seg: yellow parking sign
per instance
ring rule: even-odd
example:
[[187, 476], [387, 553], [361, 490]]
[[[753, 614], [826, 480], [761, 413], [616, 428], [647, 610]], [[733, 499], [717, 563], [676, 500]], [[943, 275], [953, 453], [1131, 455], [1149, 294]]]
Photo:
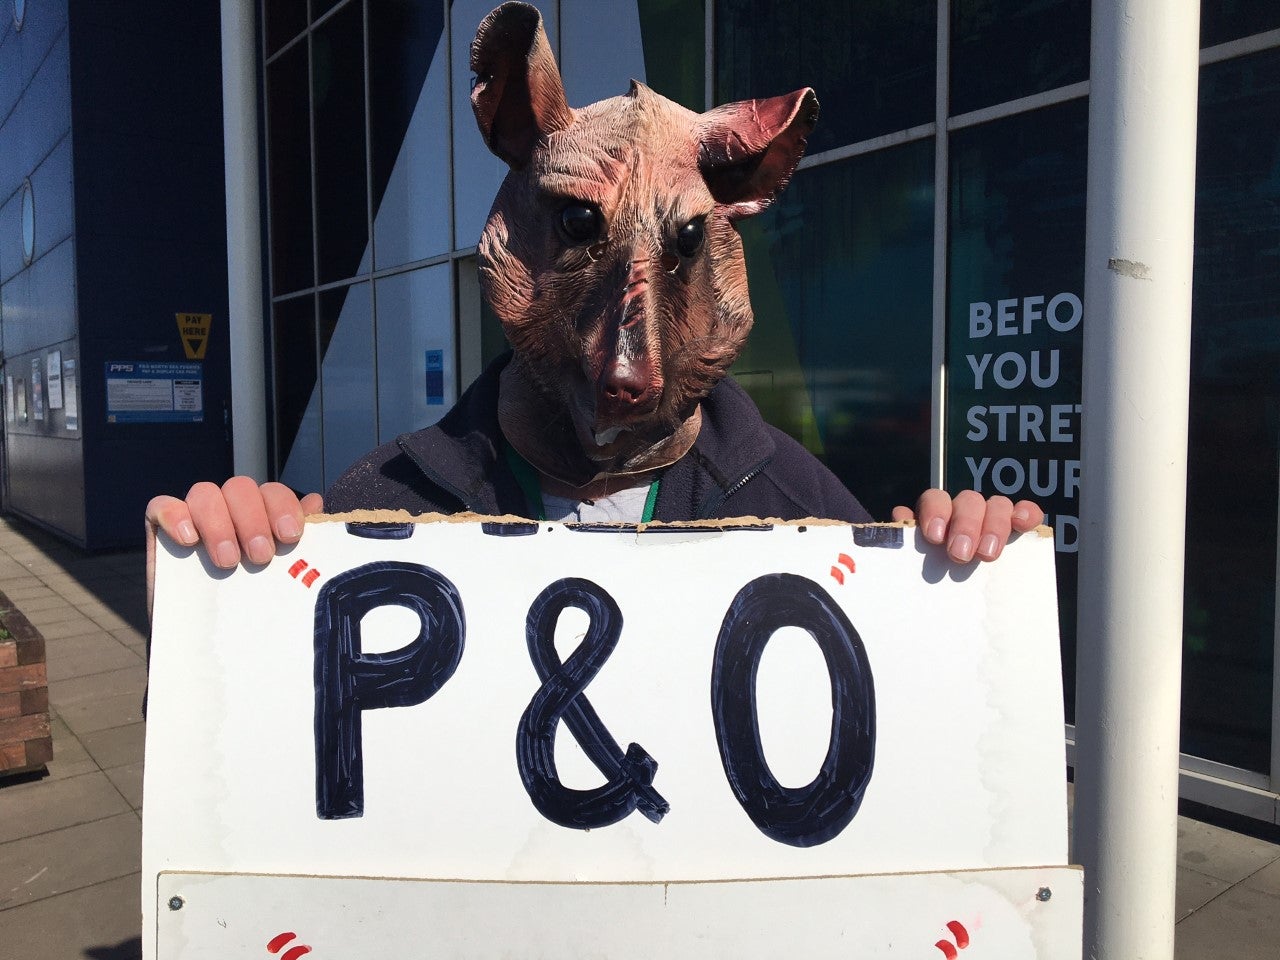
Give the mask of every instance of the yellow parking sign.
[[188, 360], [201, 360], [205, 358], [212, 319], [212, 314], [184, 313], [175, 314], [185, 354]]

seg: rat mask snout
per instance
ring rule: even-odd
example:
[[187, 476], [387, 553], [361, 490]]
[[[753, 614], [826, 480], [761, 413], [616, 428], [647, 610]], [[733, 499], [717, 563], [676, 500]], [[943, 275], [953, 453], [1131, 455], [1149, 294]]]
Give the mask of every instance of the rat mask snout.
[[649, 306], [651, 258], [646, 256], [625, 262], [625, 280], [611, 319], [602, 325], [600, 349], [592, 352], [600, 359], [588, 373], [595, 386], [596, 432], [625, 424], [654, 412], [660, 402], [664, 385], [660, 355], [661, 343], [656, 326], [654, 312]]

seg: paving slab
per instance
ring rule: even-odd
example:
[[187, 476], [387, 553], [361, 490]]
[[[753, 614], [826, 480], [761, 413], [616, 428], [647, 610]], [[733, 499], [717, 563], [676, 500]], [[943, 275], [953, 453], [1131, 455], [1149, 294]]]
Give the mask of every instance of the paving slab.
[[1228, 889], [1231, 885], [1223, 880], [1180, 866], [1176, 870], [1175, 922], [1180, 922]]
[[69, 893], [6, 910], [0, 910], [0, 944], [4, 945], [5, 956], [25, 960], [138, 960], [141, 956], [140, 923], [140, 874], [132, 874], [100, 883]]
[[[1254, 890], [1280, 899], [1280, 858], [1243, 881], [1243, 885]], [[1278, 944], [1276, 955], [1280, 956], [1280, 944]], [[1280, 911], [1280, 902], [1275, 908]]]
[[48, 641], [54, 641], [69, 637], [83, 636], [89, 634], [102, 632], [102, 628], [91, 620], [76, 613], [74, 617], [61, 621], [45, 625], [33, 621], [44, 638]]
[[133, 763], [116, 767], [106, 771], [106, 775], [132, 809], [136, 811], [141, 811], [143, 806], [144, 765], [142, 760]]
[[53, 745], [53, 759], [47, 764], [48, 780], [63, 779], [98, 770], [98, 766], [77, 738], [56, 713], [52, 711], [50, 719], [51, 737]]
[[145, 724], [141, 722], [87, 733], [80, 738], [84, 748], [103, 770], [140, 762], [144, 759], [145, 731]]
[[47, 645], [47, 677], [50, 682], [114, 671], [138, 666], [141, 659], [138, 653], [109, 634], [96, 633], [60, 639]]
[[1280, 900], [1242, 885], [1234, 886], [1189, 916], [1176, 926], [1175, 960], [1275, 960], [1280, 951]]
[[131, 874], [140, 872], [141, 821], [135, 811], [128, 812], [87, 823], [0, 844], [0, 911]]
[[1239, 882], [1280, 857], [1280, 848], [1276, 844], [1184, 817], [1178, 817], [1178, 865], [1232, 883]]
[[0, 844], [102, 819], [111, 815], [126, 812], [132, 808], [105, 774], [97, 769], [78, 776], [58, 779], [46, 784], [39, 781], [13, 784], [0, 787]]

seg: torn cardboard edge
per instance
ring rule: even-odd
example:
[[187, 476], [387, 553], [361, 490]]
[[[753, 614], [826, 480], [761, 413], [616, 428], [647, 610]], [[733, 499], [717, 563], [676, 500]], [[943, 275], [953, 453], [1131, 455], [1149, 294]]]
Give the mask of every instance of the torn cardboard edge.
[[[558, 524], [565, 526], [584, 526], [564, 521], [537, 521], [511, 514], [489, 515], [467, 512], [452, 514], [435, 513], [413, 514], [403, 509], [393, 510], [378, 509], [342, 512], [309, 514], [305, 518], [308, 523], [405, 524], [449, 523], [474, 523], [508, 525]], [[768, 526], [798, 527], [813, 526], [847, 526], [855, 528], [914, 528], [916, 520], [862, 523], [812, 517], [794, 520], [744, 516], [732, 518], [685, 521], [651, 521], [646, 523], [620, 522], [591, 522], [591, 528], [617, 528], [620, 532], [641, 531], [650, 528], [682, 528], [727, 530]], [[1042, 524], [1032, 531], [1042, 538], [1053, 537], [1053, 528]]]

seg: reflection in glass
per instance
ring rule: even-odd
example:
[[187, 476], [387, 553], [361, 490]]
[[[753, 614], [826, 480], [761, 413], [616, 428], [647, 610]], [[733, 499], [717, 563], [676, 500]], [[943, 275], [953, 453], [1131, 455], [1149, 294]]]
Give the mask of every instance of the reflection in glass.
[[263, 18], [267, 56], [273, 54], [304, 30], [307, 24], [307, 0], [263, 0]]
[[378, 67], [370, 70], [371, 155], [375, 251], [379, 269], [446, 253], [450, 244], [448, 224], [448, 137], [443, 135], [447, 128], [447, 53], [443, 40], [443, 12], [440, 3], [425, 4], [406, 0], [369, 0], [370, 62]]
[[329, 486], [357, 459], [376, 445], [376, 411], [373, 319], [370, 283], [363, 282], [319, 293], [319, 320], [322, 361], [321, 368], [324, 483]]
[[283, 482], [300, 491], [307, 492], [324, 489], [320, 457], [320, 411], [317, 384], [317, 346], [313, 295], [306, 295], [274, 303], [272, 307], [272, 339], [275, 400], [275, 427], [277, 450], [277, 472]]
[[1201, 18], [1200, 44], [1202, 48], [1260, 33], [1280, 27], [1280, 4], [1270, 0], [1208, 0], [1200, 4]]
[[690, 3], [685, 0], [637, 0], [644, 51], [646, 82], [655, 91], [693, 110], [701, 112], [705, 105], [705, 15], [702, 3]]
[[951, 7], [951, 53], [950, 112], [955, 115], [1088, 79], [1089, 69], [1090, 0], [1042, 0], [1033, 4], [1022, 0], [953, 0]]
[[928, 487], [930, 442], [933, 179], [933, 141], [926, 140], [798, 173], [780, 199], [764, 213], [742, 223], [755, 325], [733, 373], [757, 402], [768, 421], [792, 434], [823, 460], [876, 517], [888, 519], [892, 506]]
[[450, 408], [458, 392], [456, 369], [450, 265], [446, 263], [376, 280], [377, 320], [379, 442], [388, 442], [400, 434], [424, 428], [437, 420]]
[[966, 488], [1034, 500], [1047, 510], [1056, 532], [1064, 679], [1068, 718], [1074, 718], [1076, 552], [1078, 535], [1080, 398], [1087, 119], [1087, 102], [1078, 100], [954, 132], [951, 138], [949, 266], [945, 448], [945, 483], [953, 493]]
[[1276, 571], [1277, 483], [1280, 466], [1280, 125], [1280, 50], [1204, 67], [1200, 83], [1195, 238], [1182, 709], [1182, 751], [1265, 773], [1270, 763]]
[[559, 0], [561, 16], [559, 62], [567, 100], [571, 106], [580, 106], [627, 93], [631, 79], [647, 82], [640, 20], [636, 0]]
[[311, 286], [313, 282], [313, 262], [311, 166], [307, 47], [306, 43], [296, 45], [266, 67], [269, 195], [272, 290], [276, 295]]
[[347, 278], [355, 274], [368, 245], [368, 212], [366, 182], [363, 9], [358, 2], [342, 8], [312, 34], [312, 92], [315, 112], [316, 240], [318, 255], [318, 284]]
[[932, 0], [827, 0], [815, 3], [777, 3], [772, 0], [717, 0], [715, 10], [717, 103], [782, 94], [808, 85], [816, 89], [823, 115], [808, 142], [810, 154], [934, 120], [937, 3]]
[[[494, 0], [452, 0], [450, 20], [451, 32], [454, 203], [454, 245], [458, 250], [476, 245], [498, 189], [508, 170], [507, 166], [487, 149], [477, 128], [469, 99], [472, 77], [469, 67], [470, 45], [480, 21], [496, 6]], [[547, 36], [553, 52], [557, 52], [559, 32], [555, 0], [536, 0], [533, 4], [541, 11]]]

